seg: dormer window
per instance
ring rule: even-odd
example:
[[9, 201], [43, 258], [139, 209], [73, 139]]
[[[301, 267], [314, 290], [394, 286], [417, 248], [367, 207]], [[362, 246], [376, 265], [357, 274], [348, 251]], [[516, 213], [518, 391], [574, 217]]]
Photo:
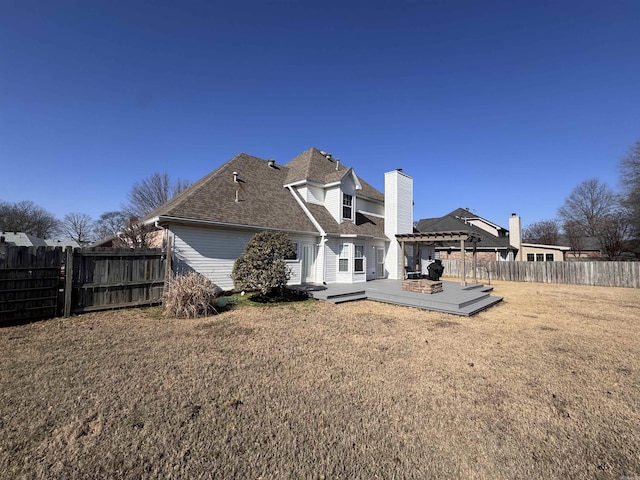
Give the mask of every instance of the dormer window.
[[342, 210], [342, 215], [343, 219], [353, 220], [353, 199], [352, 195], [344, 194], [343, 193]]

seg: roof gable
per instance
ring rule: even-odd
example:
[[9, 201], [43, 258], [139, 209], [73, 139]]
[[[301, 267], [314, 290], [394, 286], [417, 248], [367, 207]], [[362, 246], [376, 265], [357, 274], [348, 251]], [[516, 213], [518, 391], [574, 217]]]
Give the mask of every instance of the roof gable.
[[284, 166], [288, 170], [285, 180], [285, 184], [293, 184], [303, 182], [314, 182], [323, 185], [339, 182], [347, 175], [354, 175], [354, 183], [359, 186], [358, 195], [382, 202], [384, 199], [384, 195], [376, 189], [356, 175], [352, 168], [347, 167], [335, 159], [315, 148], [310, 148], [293, 159]]

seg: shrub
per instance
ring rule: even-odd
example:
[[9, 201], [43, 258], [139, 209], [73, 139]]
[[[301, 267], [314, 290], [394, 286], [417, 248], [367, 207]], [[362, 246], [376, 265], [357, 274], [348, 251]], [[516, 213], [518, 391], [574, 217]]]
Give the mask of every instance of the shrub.
[[163, 308], [165, 315], [178, 318], [193, 318], [217, 313], [215, 306], [216, 298], [220, 296], [223, 291], [207, 278], [200, 274], [193, 272], [186, 274], [177, 276], [166, 285], [163, 294]]
[[237, 290], [244, 290], [257, 291], [264, 295], [270, 294], [277, 290], [283, 292], [292, 272], [283, 259], [292, 257], [295, 253], [294, 247], [288, 236], [282, 232], [265, 231], [257, 234], [247, 243], [244, 253], [233, 262], [232, 279]]

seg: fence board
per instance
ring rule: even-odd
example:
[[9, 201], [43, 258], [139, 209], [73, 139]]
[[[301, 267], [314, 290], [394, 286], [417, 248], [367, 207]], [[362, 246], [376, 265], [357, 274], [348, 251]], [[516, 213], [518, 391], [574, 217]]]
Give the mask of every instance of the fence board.
[[59, 298], [61, 289], [60, 280], [60, 273], [64, 251], [58, 247], [17, 247], [12, 245], [0, 244], [0, 322], [7, 322], [26, 321], [54, 317], [58, 314]]
[[[491, 262], [478, 262], [476, 274], [478, 279], [486, 280], [495, 279], [508, 281], [573, 284], [617, 287], [640, 288], [640, 262], [569, 261], [565, 262], [528, 262], [495, 261]], [[460, 277], [462, 272], [460, 260], [442, 260], [446, 276]], [[473, 278], [472, 264], [470, 260], [466, 260], [466, 278]]]
[[95, 249], [76, 249], [73, 253], [73, 282], [71, 298], [71, 313], [76, 313], [134, 306], [160, 304], [164, 283], [164, 255], [161, 249], [138, 250], [93, 248]]

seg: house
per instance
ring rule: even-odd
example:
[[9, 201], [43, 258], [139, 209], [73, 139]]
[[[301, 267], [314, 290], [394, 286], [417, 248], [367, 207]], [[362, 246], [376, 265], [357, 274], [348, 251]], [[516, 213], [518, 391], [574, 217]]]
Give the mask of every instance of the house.
[[[508, 260], [514, 260], [519, 249], [511, 244], [508, 230], [465, 209], [459, 208], [441, 217], [422, 219], [417, 222], [415, 227], [418, 232], [461, 231], [468, 231], [480, 239], [475, 246], [478, 260], [483, 261]], [[460, 259], [461, 255], [455, 244], [443, 242], [432, 246], [421, 246], [420, 258], [427, 262], [430, 257], [444, 259]], [[465, 249], [469, 252], [474, 248], [473, 244], [468, 244]]]
[[74, 248], [80, 245], [75, 241], [70, 239], [64, 240], [44, 239], [22, 232], [0, 232], [0, 243], [17, 246], [36, 247], [40, 246], [59, 247], [63, 248], [70, 246]]
[[[563, 245], [547, 245], [522, 242], [521, 218], [514, 213], [509, 219], [509, 231], [503, 227], [465, 209], [459, 208], [446, 215], [439, 217], [419, 220], [416, 225], [416, 229], [421, 232], [431, 231], [458, 230], [467, 230], [480, 239], [476, 245], [467, 245], [465, 249], [467, 254], [475, 248], [478, 261], [564, 261], [565, 253], [570, 249]], [[444, 243], [430, 247], [421, 247], [420, 257], [424, 260], [429, 257], [445, 259], [461, 259], [460, 250], [450, 243]]]
[[243, 153], [236, 156], [186, 189], [143, 219], [144, 223], [162, 228], [165, 240], [172, 248], [177, 272], [196, 271], [206, 276], [223, 289], [231, 289], [233, 285], [230, 275], [235, 260], [255, 233], [265, 230], [286, 231], [294, 244], [296, 256], [287, 260], [292, 273], [290, 283], [354, 283], [381, 278], [403, 278], [402, 250], [395, 238], [395, 234], [412, 232], [413, 218], [413, 179], [399, 169], [385, 173], [385, 193], [380, 192], [357, 175], [355, 171], [321, 150], [312, 147], [283, 165]]

